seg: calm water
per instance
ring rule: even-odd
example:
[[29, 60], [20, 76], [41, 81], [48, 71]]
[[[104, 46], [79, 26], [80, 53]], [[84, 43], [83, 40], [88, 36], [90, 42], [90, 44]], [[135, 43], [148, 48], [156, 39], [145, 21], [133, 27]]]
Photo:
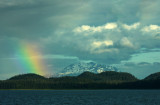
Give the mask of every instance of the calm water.
[[3, 91], [5, 90], [0, 90], [0, 105], [160, 105], [160, 90], [9, 90]]

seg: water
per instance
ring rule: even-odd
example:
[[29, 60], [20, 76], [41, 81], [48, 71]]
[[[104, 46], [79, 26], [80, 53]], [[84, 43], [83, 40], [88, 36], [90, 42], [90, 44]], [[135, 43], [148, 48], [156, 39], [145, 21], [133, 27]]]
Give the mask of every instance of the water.
[[160, 105], [160, 90], [0, 90], [0, 105]]

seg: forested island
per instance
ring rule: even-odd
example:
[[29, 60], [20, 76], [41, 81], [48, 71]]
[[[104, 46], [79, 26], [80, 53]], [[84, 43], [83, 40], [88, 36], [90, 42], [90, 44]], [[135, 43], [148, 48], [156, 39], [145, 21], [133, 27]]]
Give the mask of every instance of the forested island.
[[141, 80], [138, 79], [132, 75], [128, 73], [124, 72], [107, 71], [105, 72], [104, 72], [97, 74], [90, 72], [85, 72], [77, 76], [71, 76], [57, 77], [53, 77], [47, 78], [40, 75], [31, 73], [27, 74], [23, 74], [14, 76], [9, 79], [0, 81], [0, 89], [160, 89], [160, 72], [152, 74], [145, 78]]

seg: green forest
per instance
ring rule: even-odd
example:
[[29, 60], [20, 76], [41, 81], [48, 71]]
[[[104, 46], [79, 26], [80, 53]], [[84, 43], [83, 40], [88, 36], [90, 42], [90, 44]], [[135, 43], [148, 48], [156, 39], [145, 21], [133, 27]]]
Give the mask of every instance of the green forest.
[[0, 83], [0, 89], [160, 89], [160, 72], [152, 74], [142, 80], [137, 79], [137, 78], [132, 75], [128, 73], [122, 72], [121, 72], [108, 71], [104, 72], [97, 74], [90, 72], [85, 72], [77, 76], [71, 76], [57, 77], [53, 77], [47, 78], [40, 75], [31, 73], [27, 74], [23, 74], [14, 76], [6, 80], [1, 80]]

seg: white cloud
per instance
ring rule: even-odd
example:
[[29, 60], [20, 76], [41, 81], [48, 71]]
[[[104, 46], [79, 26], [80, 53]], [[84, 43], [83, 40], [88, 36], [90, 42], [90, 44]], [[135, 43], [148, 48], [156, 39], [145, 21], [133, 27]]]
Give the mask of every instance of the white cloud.
[[122, 25], [123, 27], [124, 28], [128, 30], [135, 29], [141, 24], [138, 22], [136, 23], [135, 23], [131, 25], [124, 24]]
[[77, 33], [88, 32], [93, 32], [91, 33], [97, 32], [101, 32], [105, 30], [109, 30], [116, 29], [118, 25], [116, 24], [118, 23], [107, 23], [107, 24], [100, 26], [94, 27], [96, 26], [83, 25], [74, 29], [73, 32]]
[[142, 29], [143, 32], [147, 32], [156, 31], [160, 31], [160, 26], [156, 25], [148, 25], [150, 26], [146, 26], [143, 28]]
[[[96, 26], [83, 25], [79, 27], [75, 27], [77, 28], [73, 29], [73, 32], [77, 34], [79, 33], [83, 33], [85, 35], [90, 35], [95, 33], [96, 32], [103, 33], [101, 32], [106, 32], [107, 29], [109, 33], [109, 30], [115, 30], [115, 28], [117, 32], [121, 32], [121, 28], [118, 28], [118, 24], [115, 22], [111, 22], [113, 23], [106, 23], [105, 25], [94, 27]], [[151, 24], [152, 25], [140, 27], [141, 23], [139, 22], [137, 22], [130, 25], [124, 24], [119, 25], [121, 26], [121, 27], [129, 31], [130, 30], [141, 30], [141, 32], [160, 32], [160, 26]]]
[[106, 46], [112, 46], [113, 45], [113, 41], [112, 40], [108, 40], [103, 42]]
[[120, 42], [122, 46], [130, 47], [134, 47], [132, 43], [127, 37], [123, 37], [121, 40], [121, 42]]
[[94, 42], [93, 41], [92, 46], [96, 48], [101, 46], [102, 44], [102, 42]]
[[115, 48], [105, 48], [109, 46], [113, 46], [113, 44], [114, 44], [112, 40], [106, 40], [104, 41], [96, 41], [92, 43], [91, 42], [90, 52], [93, 53], [97, 53], [98, 54], [108, 52], [114, 52], [112, 51], [116, 52], [119, 50]]
[[104, 45], [105, 46], [113, 46], [113, 41], [111, 40], [107, 40], [105, 41], [96, 41], [92, 43], [92, 47], [96, 48], [100, 47]]
[[117, 28], [117, 24], [115, 23], [107, 23], [104, 27], [103, 25], [104, 29], [113, 29]]
[[77, 28], [77, 32], [81, 32], [85, 31], [92, 30], [91, 28], [93, 28], [87, 25], [83, 25], [83, 26], [80, 27], [82, 28]]

